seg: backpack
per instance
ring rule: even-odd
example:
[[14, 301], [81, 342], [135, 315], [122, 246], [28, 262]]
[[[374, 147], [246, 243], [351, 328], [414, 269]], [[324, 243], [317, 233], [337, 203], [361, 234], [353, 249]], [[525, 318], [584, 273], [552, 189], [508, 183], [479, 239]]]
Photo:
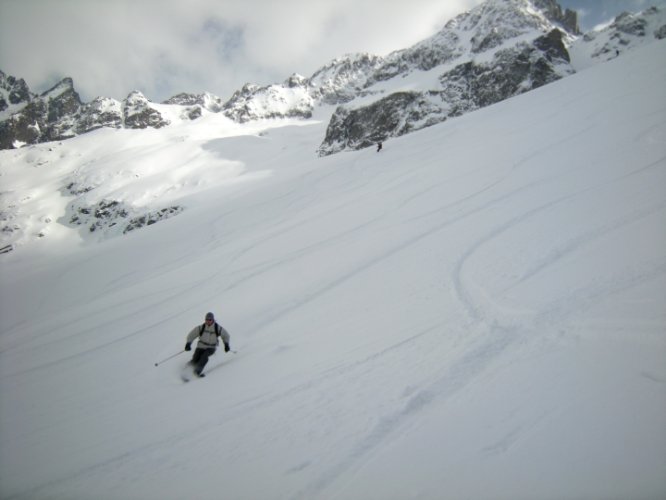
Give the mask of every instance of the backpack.
[[[214, 328], [216, 336], [219, 337], [220, 337], [221, 333], [220, 332], [220, 327], [218, 323], [216, 321], [214, 324]], [[200, 338], [203, 333], [206, 325], [204, 322], [199, 328], [199, 336]]]

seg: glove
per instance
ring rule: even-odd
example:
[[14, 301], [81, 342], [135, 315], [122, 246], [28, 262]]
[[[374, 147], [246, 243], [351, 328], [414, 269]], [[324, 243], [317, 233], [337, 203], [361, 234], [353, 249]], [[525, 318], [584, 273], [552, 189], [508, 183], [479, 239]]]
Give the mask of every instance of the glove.
[[185, 351], [191, 351], [191, 345], [188, 341], [188, 343], [186, 343], [185, 347]]
[[228, 343], [224, 343], [224, 348], [225, 352], [229, 352], [230, 351], [230, 347]]

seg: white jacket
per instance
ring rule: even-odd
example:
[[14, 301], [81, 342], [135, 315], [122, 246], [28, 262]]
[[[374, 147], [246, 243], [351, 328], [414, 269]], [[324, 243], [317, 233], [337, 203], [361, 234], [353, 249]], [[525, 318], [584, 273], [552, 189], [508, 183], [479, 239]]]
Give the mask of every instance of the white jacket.
[[[188, 335], [186, 341], [191, 344], [194, 340], [198, 338], [197, 348], [211, 348], [216, 349], [219, 345], [219, 339], [215, 332], [215, 327], [216, 323], [210, 324], [212, 325], [205, 324], [203, 331], [200, 336], [199, 332], [201, 331], [202, 325], [199, 325], [192, 329]], [[222, 326], [218, 324], [219, 332], [225, 344], [228, 344], [230, 340], [230, 335]]]

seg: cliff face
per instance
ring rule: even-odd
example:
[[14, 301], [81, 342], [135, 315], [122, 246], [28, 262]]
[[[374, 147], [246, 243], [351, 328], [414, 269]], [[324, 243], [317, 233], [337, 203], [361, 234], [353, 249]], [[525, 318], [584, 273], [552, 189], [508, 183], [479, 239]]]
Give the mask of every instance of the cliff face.
[[382, 96], [372, 104], [340, 106], [334, 113], [319, 151], [319, 155], [327, 155], [347, 149], [356, 149], [428, 126], [533, 89], [573, 73], [566, 42], [573, 39], [578, 31], [576, 13], [565, 13], [555, 1], [530, 2], [526, 0], [496, 1], [491, 0], [453, 19], [436, 35], [408, 49], [389, 55], [368, 80], [369, 90], [377, 83], [399, 78], [407, 79], [419, 72], [441, 72], [429, 86]]

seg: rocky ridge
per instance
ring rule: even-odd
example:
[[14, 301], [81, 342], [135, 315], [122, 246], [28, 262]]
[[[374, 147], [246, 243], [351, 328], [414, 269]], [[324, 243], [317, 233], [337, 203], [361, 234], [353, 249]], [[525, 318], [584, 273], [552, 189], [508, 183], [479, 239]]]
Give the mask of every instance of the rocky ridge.
[[327, 128], [326, 136], [319, 151], [323, 156], [347, 149], [361, 149], [397, 136], [427, 127], [445, 120], [495, 103], [551, 82], [573, 72], [569, 66], [569, 56], [562, 42], [562, 33], [556, 29], [546, 35], [538, 38], [531, 43], [521, 43], [513, 47], [497, 51], [490, 62], [482, 63], [471, 61], [459, 64], [439, 77], [440, 89], [395, 92], [368, 105], [352, 108], [342, 106], [336, 109]]
[[[369, 89], [381, 87], [380, 82], [407, 78], [409, 90], [382, 97], [369, 104], [357, 101], [338, 107], [331, 118], [325, 137], [319, 149], [319, 155], [328, 155], [348, 149], [360, 149], [381, 141], [420, 129], [531, 90], [576, 72], [580, 68], [605, 60], [603, 56], [612, 51], [613, 58], [631, 48], [663, 37], [666, 30], [666, 16], [664, 11], [653, 7], [639, 14], [621, 14], [608, 28], [580, 37], [576, 12], [564, 10], [553, 0], [491, 0], [451, 20], [440, 32], [410, 48], [389, 55], [367, 82]], [[415, 90], [410, 75], [428, 71], [438, 73], [435, 84]], [[579, 58], [574, 65], [569, 50], [576, 50]]]
[[666, 20], [664, 10], [656, 7], [651, 7], [638, 14], [625, 12], [617, 16], [611, 24], [599, 31], [594, 31], [584, 34], [581, 45], [587, 46], [592, 59], [597, 62], [609, 60], [620, 55], [628, 49], [647, 42], [666, 38]]
[[[576, 12], [563, 8], [554, 0], [488, 0], [479, 6], [452, 19], [435, 35], [412, 46], [383, 57], [366, 54], [353, 54], [334, 59], [309, 77], [294, 74], [283, 82], [265, 86], [247, 83], [226, 101], [212, 94], [178, 94], [160, 104], [153, 103], [138, 91], [132, 91], [123, 102], [101, 96], [88, 103], [82, 103], [70, 77], [40, 95], [32, 94], [24, 80], [0, 73], [0, 149], [65, 139], [103, 127], [122, 128], [157, 128], [168, 126], [172, 119], [165, 116], [163, 106], [177, 107], [177, 113], [165, 113], [186, 120], [195, 120], [207, 112], [221, 113], [238, 122], [275, 118], [310, 118], [317, 106], [339, 106], [331, 118], [330, 125], [318, 153], [324, 155], [361, 147], [427, 126], [532, 89], [577, 71], [568, 54], [572, 51], [585, 52], [588, 65], [613, 57], [634, 46], [666, 36], [666, 21], [663, 10], [653, 7], [639, 14], [621, 14], [607, 28], [580, 36]], [[430, 87], [414, 88], [412, 76], [426, 72], [437, 72]], [[409, 90], [402, 82], [412, 83]]]

